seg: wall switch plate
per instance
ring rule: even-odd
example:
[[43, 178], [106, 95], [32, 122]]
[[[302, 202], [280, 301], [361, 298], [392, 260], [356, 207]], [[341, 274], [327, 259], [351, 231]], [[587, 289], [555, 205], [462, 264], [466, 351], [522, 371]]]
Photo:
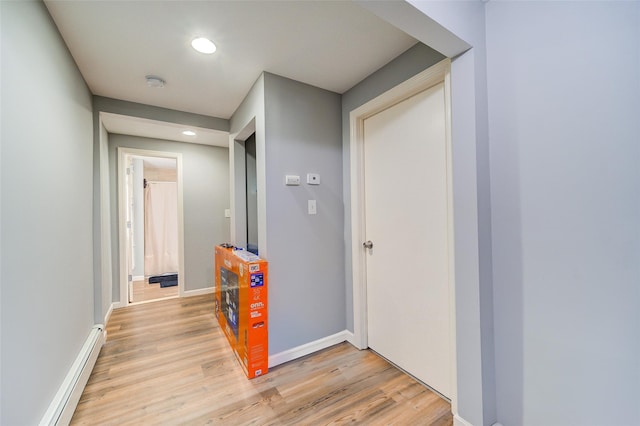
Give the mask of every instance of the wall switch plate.
[[317, 214], [317, 211], [316, 200], [308, 200], [308, 213], [309, 215], [313, 215]]
[[300, 176], [294, 175], [286, 175], [285, 178], [285, 185], [291, 186], [295, 186], [300, 185]]
[[308, 173], [307, 176], [307, 184], [314, 185], [319, 185], [320, 183], [320, 175], [315, 173]]
[[224, 214], [225, 212], [225, 218], [230, 218], [231, 216], [231, 210], [229, 209], [225, 209]]

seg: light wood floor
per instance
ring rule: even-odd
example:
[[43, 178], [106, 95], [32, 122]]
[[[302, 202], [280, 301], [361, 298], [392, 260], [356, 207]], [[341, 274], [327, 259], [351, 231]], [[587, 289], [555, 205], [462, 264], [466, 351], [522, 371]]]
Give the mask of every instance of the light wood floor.
[[133, 281], [133, 301], [134, 303], [160, 299], [170, 297], [177, 297], [179, 293], [178, 286], [166, 287], [162, 288], [159, 283], [149, 284], [148, 281], [148, 277], [142, 280]]
[[177, 424], [200, 425], [209, 424], [232, 425], [325, 425], [329, 424], [404, 425], [452, 425], [452, 417], [448, 403], [370, 351], [359, 351], [346, 342], [300, 359], [273, 368], [264, 376], [250, 380], [246, 379], [213, 315], [213, 294], [131, 306], [114, 311], [107, 327], [108, 337], [73, 417], [72, 424], [99, 425], [105, 424], [118, 425]]

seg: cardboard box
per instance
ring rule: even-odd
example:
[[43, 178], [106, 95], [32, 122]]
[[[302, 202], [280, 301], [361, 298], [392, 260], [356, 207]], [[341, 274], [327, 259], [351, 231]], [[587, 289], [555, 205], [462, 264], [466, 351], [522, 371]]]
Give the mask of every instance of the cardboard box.
[[215, 313], [221, 328], [246, 374], [249, 379], [268, 373], [268, 262], [244, 250], [237, 251], [231, 248], [215, 246]]

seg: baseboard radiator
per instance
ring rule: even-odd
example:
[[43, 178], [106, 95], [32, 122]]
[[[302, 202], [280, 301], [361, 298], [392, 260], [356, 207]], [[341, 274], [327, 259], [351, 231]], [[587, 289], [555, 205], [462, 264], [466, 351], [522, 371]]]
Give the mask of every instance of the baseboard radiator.
[[93, 327], [88, 337], [45, 414], [40, 422], [40, 426], [49, 426], [68, 425], [70, 421], [94, 366], [101, 348], [105, 341], [104, 325], [98, 324]]

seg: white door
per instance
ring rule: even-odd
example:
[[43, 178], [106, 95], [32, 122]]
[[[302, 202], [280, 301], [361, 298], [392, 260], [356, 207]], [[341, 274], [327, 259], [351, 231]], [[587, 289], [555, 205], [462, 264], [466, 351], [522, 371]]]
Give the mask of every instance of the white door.
[[369, 347], [445, 396], [450, 397], [452, 388], [451, 366], [452, 362], [450, 317], [449, 236], [448, 187], [444, 84], [440, 83], [364, 120], [364, 151], [366, 239], [372, 241], [373, 247], [366, 251], [367, 321]]

